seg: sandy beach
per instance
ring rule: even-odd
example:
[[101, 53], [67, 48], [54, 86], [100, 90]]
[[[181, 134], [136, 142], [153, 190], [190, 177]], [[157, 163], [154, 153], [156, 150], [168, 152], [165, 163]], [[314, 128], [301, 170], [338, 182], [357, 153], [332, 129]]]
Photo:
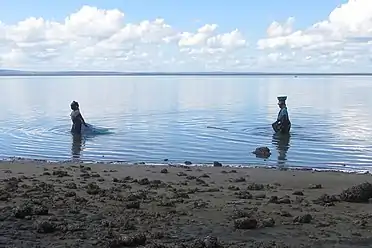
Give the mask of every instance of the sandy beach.
[[131, 165], [81, 164], [54, 164], [16, 161], [0, 163], [1, 182], [0, 187], [0, 247], [146, 247], [150, 248], [179, 247], [202, 248], [227, 247], [369, 247], [372, 242], [372, 206], [369, 202], [372, 195], [371, 174], [350, 174], [334, 172], [292, 171], [257, 168]]

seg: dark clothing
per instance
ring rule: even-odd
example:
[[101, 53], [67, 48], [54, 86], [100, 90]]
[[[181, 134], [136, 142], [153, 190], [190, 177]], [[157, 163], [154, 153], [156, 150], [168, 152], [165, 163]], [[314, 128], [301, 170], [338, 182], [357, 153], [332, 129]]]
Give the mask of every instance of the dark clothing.
[[284, 133], [289, 133], [291, 126], [291, 121], [290, 123], [288, 112], [286, 106], [279, 111], [277, 121], [272, 124], [272, 127], [277, 134], [279, 132]]
[[75, 134], [81, 134], [82, 130], [82, 125], [81, 121], [80, 124], [78, 120], [76, 123], [73, 123], [71, 130], [72, 133]]
[[83, 120], [79, 110], [73, 110], [71, 114], [71, 119], [73, 123], [71, 130], [72, 133], [80, 135], [82, 131]]

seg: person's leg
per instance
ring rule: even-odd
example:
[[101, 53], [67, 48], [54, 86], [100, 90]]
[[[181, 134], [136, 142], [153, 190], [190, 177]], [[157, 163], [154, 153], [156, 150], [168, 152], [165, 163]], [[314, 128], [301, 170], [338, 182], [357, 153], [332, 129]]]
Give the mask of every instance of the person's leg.
[[80, 135], [81, 135], [82, 131], [81, 133], [82, 128], [82, 124], [78, 124], [80, 125], [76, 125], [75, 132], [75, 134]]
[[291, 128], [291, 124], [290, 121], [286, 127], [286, 132], [289, 133]]
[[290, 127], [290, 123], [289, 125], [282, 126], [281, 133], [285, 134], [289, 134], [291, 126]]
[[73, 124], [71, 130], [71, 132], [75, 135], [81, 135], [81, 124]]
[[75, 133], [76, 125], [74, 124], [72, 124], [71, 129], [71, 133], [75, 134], [73, 133]]

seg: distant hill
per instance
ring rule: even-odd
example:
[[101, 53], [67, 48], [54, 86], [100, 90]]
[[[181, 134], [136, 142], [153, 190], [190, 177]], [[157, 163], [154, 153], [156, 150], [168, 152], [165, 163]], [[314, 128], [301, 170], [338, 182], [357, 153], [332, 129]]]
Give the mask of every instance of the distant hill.
[[291, 73], [283, 72], [285, 73], [277, 72], [126, 72], [104, 71], [30, 71], [14, 70], [0, 69], [0, 76], [372, 76], [372, 73]]
[[15, 74], [18, 73], [22, 73], [22, 71], [14, 70], [8, 70], [0, 69], [0, 75], [5, 74], [11, 73]]

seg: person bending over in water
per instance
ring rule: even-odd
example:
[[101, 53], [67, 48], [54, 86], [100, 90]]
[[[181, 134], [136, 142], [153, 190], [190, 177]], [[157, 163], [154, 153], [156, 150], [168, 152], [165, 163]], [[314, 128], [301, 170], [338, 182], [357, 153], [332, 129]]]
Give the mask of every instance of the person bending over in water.
[[272, 127], [276, 133], [283, 133], [288, 134], [290, 130], [291, 126], [291, 122], [290, 122], [288, 113], [285, 101], [286, 101], [287, 97], [285, 96], [284, 96], [276, 98], [278, 99], [278, 105], [280, 109], [279, 113], [278, 114], [277, 121], [272, 124]]
[[82, 129], [82, 125], [83, 125], [87, 127], [87, 124], [86, 124], [84, 119], [81, 114], [79, 108], [79, 103], [75, 101], [73, 101], [70, 106], [71, 106], [72, 113], [70, 114], [73, 125], [72, 124], [71, 132], [74, 134], [81, 135]]

